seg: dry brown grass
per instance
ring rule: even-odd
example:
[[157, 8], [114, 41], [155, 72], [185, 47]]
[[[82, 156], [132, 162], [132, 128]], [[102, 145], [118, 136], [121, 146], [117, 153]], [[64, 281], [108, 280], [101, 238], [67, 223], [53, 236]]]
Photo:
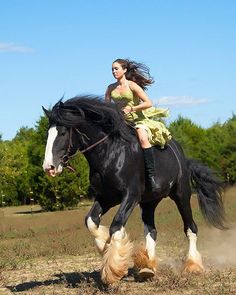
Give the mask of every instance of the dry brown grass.
[[[175, 205], [169, 200], [164, 200], [157, 209], [156, 216], [156, 223], [159, 235], [157, 248], [158, 260], [158, 272], [152, 281], [142, 283], [135, 281], [135, 273], [132, 272], [119, 283], [108, 287], [101, 283], [99, 271], [101, 264], [101, 258], [97, 253], [92, 239], [84, 224], [84, 218], [88, 211], [90, 206], [82, 206], [75, 210], [61, 212], [45, 213], [39, 212], [31, 213], [31, 207], [7, 208], [0, 211], [0, 294], [140, 294], [215, 294], [236, 294], [236, 255], [235, 251], [236, 237], [236, 189], [230, 189], [225, 196], [227, 218], [231, 224], [231, 229], [225, 232], [220, 231], [206, 227], [199, 212], [196, 200], [193, 200], [194, 217], [199, 227], [199, 249], [202, 254], [206, 270], [202, 275], [182, 275], [180, 271], [187, 248], [187, 241], [183, 233], [183, 226]], [[138, 207], [129, 219], [126, 229], [132, 239], [137, 243], [143, 240], [143, 228]], [[109, 224], [117, 208], [113, 208], [102, 220], [102, 224]], [[39, 208], [35, 206], [33, 210], [37, 211]]]

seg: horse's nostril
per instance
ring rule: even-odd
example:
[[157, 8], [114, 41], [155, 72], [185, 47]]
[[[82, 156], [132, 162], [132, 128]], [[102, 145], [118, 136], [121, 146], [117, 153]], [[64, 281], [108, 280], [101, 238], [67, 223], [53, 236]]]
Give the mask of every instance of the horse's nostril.
[[44, 169], [47, 173], [48, 172], [55, 170], [55, 167], [52, 165], [51, 165]]

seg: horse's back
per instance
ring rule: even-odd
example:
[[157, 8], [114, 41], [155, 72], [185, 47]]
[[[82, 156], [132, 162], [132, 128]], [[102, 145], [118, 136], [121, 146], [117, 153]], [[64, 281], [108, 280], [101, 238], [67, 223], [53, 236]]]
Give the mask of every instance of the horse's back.
[[145, 190], [142, 196], [142, 202], [147, 202], [154, 199], [161, 199], [169, 195], [173, 187], [179, 184], [180, 180], [184, 177], [188, 182], [187, 166], [185, 157], [183, 151], [181, 147], [175, 140], [171, 140], [163, 150], [158, 146], [153, 146], [155, 161], [156, 176], [156, 180], [160, 186], [160, 190], [155, 194], [151, 193], [150, 189], [148, 188], [148, 184], [146, 180]]
[[155, 158], [155, 164], [157, 172], [157, 174], [161, 175], [167, 179], [172, 178], [177, 175], [180, 171], [186, 168], [186, 159], [184, 155], [183, 151], [181, 147], [176, 141], [172, 140], [166, 145], [167, 146], [163, 149], [162, 149], [156, 146], [154, 148], [153, 146]]

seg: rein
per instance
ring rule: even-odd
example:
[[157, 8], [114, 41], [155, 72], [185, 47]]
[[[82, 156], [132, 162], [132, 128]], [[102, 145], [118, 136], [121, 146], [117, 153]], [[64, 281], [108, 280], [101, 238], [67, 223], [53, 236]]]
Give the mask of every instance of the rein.
[[101, 143], [107, 139], [109, 135], [107, 135], [105, 136], [93, 144], [81, 151], [80, 152], [80, 153], [84, 153], [89, 150], [93, 148]]
[[[75, 172], [75, 169], [69, 165], [68, 166], [68, 161], [77, 154], [76, 153], [76, 152], [70, 155], [71, 151], [72, 146], [73, 148], [72, 139], [72, 132], [73, 128], [71, 126], [69, 136], [69, 143], [66, 154], [63, 157], [61, 162], [63, 166], [74, 172]], [[93, 148], [100, 144], [108, 138], [110, 134], [108, 134], [86, 148], [82, 150], [79, 150], [79, 152], [83, 154]], [[88, 139], [89, 139], [86, 134], [81, 133], [77, 128], [74, 128], [76, 132], [84, 136]]]

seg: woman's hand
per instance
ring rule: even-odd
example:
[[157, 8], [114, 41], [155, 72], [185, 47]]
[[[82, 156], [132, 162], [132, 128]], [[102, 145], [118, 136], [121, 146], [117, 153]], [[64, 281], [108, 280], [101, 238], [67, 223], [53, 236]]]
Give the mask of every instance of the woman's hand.
[[122, 111], [125, 112], [123, 113], [127, 115], [128, 114], [132, 112], [133, 112], [133, 108], [131, 106], [127, 106], [123, 108]]

